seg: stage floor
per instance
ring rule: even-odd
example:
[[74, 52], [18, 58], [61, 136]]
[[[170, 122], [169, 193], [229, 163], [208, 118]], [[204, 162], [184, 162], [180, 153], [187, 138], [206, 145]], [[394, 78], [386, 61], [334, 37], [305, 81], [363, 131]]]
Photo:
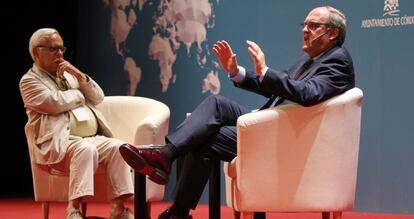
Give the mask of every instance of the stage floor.
[[[41, 204], [37, 203], [30, 199], [0, 199], [0, 219], [38, 219], [42, 218], [42, 211]], [[398, 215], [373, 213], [351, 212], [345, 212], [343, 215], [343, 219], [414, 219], [414, 215]], [[268, 219], [321, 219], [321, 213], [268, 213], [266, 217]], [[93, 217], [108, 218], [110, 206], [108, 203], [89, 203], [87, 209], [87, 216], [93, 218]], [[50, 207], [49, 219], [64, 219], [65, 215], [66, 203], [52, 203]], [[156, 219], [160, 213], [170, 205], [170, 203], [160, 202], [156, 202], [151, 205], [151, 218]], [[195, 219], [208, 219], [208, 206], [203, 204], [199, 206], [193, 211], [191, 213]], [[221, 218], [226, 219], [232, 219], [232, 213], [231, 209], [225, 206], [222, 206], [221, 213]], [[133, 209], [133, 203], [128, 201], [127, 206]]]

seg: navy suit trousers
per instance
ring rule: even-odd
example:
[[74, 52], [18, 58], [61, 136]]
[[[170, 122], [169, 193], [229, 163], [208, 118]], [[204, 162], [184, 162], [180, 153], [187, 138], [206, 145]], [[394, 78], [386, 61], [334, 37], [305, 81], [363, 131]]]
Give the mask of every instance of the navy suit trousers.
[[201, 103], [197, 107], [186, 120], [177, 127], [175, 131], [166, 137], [167, 142], [171, 143], [175, 146], [180, 157], [184, 157], [184, 161], [182, 167], [175, 189], [175, 202], [182, 206], [194, 209], [197, 205], [210, 175], [212, 161], [217, 159], [227, 161], [231, 161], [237, 154], [237, 146], [236, 126], [237, 118], [242, 115], [251, 111], [237, 103], [225, 97], [218, 95], [213, 95], [208, 97]]

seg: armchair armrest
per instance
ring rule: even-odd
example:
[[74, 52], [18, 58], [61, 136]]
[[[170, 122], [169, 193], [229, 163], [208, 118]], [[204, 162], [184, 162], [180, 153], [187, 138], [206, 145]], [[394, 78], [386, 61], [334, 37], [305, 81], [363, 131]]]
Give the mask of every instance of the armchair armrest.
[[135, 144], [165, 144], [165, 136], [167, 135], [169, 123], [170, 112], [167, 106], [158, 106], [158, 108], [154, 109], [151, 114], [150, 114], [138, 124], [135, 133], [135, 141], [134, 139]]
[[104, 98], [104, 101], [97, 107], [106, 119], [115, 137], [132, 144], [140, 144], [161, 143], [168, 130], [170, 112], [168, 106], [158, 101], [149, 98], [132, 96], [109, 96]]

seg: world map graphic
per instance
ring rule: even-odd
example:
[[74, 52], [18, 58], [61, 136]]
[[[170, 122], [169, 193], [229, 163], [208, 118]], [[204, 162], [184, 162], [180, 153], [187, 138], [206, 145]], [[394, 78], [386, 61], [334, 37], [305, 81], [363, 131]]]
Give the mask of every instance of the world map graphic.
[[[127, 95], [135, 96], [143, 74], [154, 74], [154, 72], [143, 72], [142, 67], [138, 64], [138, 60], [131, 55], [131, 49], [127, 39], [131, 32], [140, 27], [140, 22], [146, 22], [148, 21], [138, 19], [140, 13], [145, 13], [152, 8], [157, 9], [150, 12], [152, 15], [151, 40], [147, 45], [148, 57], [158, 63], [160, 71], [155, 73], [159, 74], [159, 80], [161, 84], [161, 92], [167, 92], [171, 83], [175, 83], [177, 79], [180, 80], [179, 73], [175, 72], [173, 66], [178, 58], [184, 58], [195, 59], [202, 73], [206, 74], [201, 84], [200, 92], [220, 93], [220, 81], [218, 76], [219, 64], [211, 58], [210, 44], [207, 39], [208, 30], [214, 28], [214, 7], [218, 5], [219, 1], [199, 0], [103, 0], [104, 3], [111, 8], [111, 24], [110, 31], [117, 54], [123, 59], [123, 70], [127, 78], [128, 84]], [[187, 55], [185, 58], [178, 51], [181, 46], [185, 47]], [[195, 47], [194, 52], [191, 52], [191, 47]], [[153, 7], [145, 7], [149, 5]]]

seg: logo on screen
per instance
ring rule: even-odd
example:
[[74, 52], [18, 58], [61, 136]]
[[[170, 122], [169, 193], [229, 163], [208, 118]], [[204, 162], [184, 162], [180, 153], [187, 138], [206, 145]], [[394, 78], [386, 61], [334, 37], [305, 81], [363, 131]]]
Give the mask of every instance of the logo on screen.
[[[405, 11], [403, 16], [400, 16], [399, 4], [399, 0], [384, 0], [383, 16], [379, 17], [369, 18], [361, 20], [361, 28], [380, 28], [404, 26], [410, 25], [414, 25], [414, 16], [410, 15], [407, 15]], [[413, 10], [412, 6], [410, 9]]]
[[383, 16], [389, 15], [390, 16], [398, 16], [400, 11], [399, 9], [398, 11], [399, 4], [398, 0], [385, 0], [384, 3], [384, 12]]

